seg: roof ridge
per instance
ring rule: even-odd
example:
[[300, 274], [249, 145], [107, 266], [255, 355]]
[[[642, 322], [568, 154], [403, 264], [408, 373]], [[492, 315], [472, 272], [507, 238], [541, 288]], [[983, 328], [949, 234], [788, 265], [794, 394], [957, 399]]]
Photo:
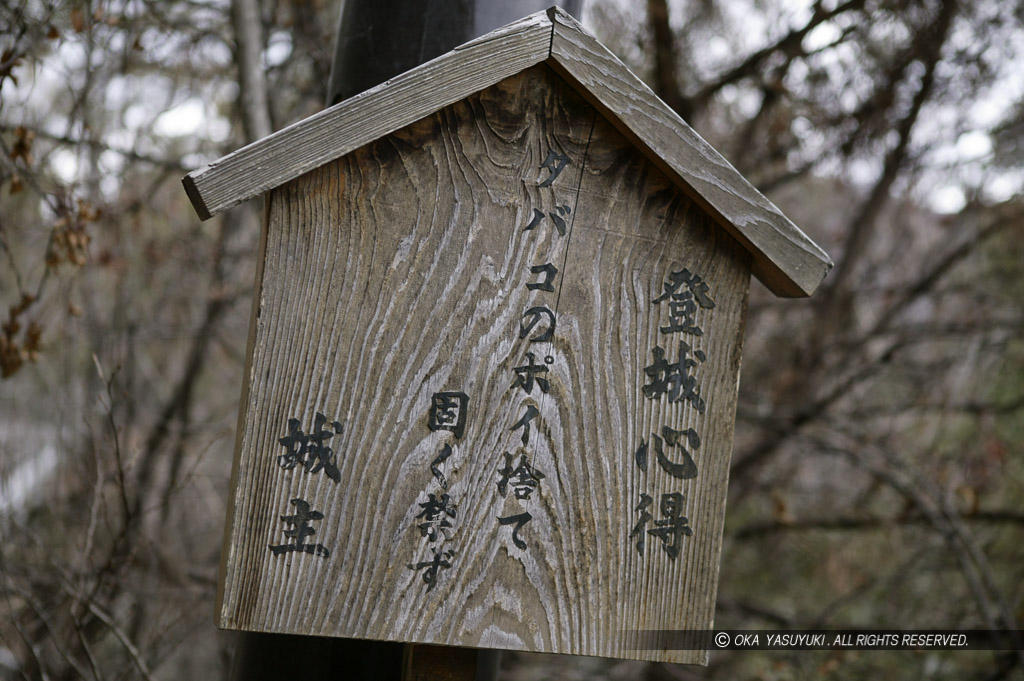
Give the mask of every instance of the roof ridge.
[[187, 175], [183, 180], [186, 192], [202, 220], [286, 182], [419, 119], [539, 63], [547, 63], [753, 255], [753, 273], [777, 295], [791, 297], [808, 296], [816, 289], [833, 264], [827, 255], [599, 41], [564, 10], [556, 6], [511, 23], [249, 145]]

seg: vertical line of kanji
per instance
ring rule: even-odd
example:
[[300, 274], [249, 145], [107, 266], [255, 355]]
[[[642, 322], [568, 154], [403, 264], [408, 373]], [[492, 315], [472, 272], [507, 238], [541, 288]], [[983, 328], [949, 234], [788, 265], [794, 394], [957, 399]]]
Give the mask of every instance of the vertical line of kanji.
[[[520, 17], [557, 5], [579, 17], [584, 0], [449, 0], [348, 0], [343, 4], [328, 90], [328, 107]], [[411, 644], [241, 632], [237, 634], [229, 678], [233, 681], [276, 681], [281, 678], [302, 681], [350, 678], [362, 681], [406, 681], [429, 677], [443, 658], [439, 647], [429, 646], [430, 655], [414, 655]], [[498, 677], [499, 651], [477, 650], [475, 668], [466, 662], [467, 655], [451, 655], [459, 664], [448, 665], [446, 678], [461, 681], [494, 681]], [[420, 661], [431, 666], [418, 671]]]

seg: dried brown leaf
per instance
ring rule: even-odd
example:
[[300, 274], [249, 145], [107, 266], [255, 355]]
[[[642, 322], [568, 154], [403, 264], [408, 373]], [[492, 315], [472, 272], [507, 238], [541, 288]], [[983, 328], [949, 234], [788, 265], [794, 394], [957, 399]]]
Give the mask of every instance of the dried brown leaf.
[[85, 16], [82, 7], [77, 7], [72, 8], [70, 14], [70, 19], [72, 27], [76, 32], [80, 33], [84, 31], [85, 27]]
[[31, 150], [35, 137], [35, 132], [22, 126], [18, 126], [15, 130], [15, 140], [10, 152], [10, 156], [12, 160], [22, 159], [26, 166], [30, 166], [32, 162]]

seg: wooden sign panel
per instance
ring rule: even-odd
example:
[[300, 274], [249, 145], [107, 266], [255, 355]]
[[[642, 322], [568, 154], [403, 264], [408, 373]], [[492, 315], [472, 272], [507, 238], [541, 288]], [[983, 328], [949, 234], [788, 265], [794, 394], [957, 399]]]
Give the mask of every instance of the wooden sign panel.
[[538, 65], [271, 191], [236, 457], [219, 616], [222, 626], [240, 629], [701, 663], [703, 651], [637, 649], [633, 631], [712, 627], [750, 257], [547, 66]]

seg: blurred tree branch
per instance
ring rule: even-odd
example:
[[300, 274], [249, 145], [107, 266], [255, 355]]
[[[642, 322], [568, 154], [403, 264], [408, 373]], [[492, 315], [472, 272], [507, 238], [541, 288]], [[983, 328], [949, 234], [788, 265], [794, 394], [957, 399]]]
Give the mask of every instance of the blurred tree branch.
[[[832, 303], [769, 300], [755, 284], [750, 305], [717, 624], [726, 627], [834, 624], [1009, 627], [1024, 599], [1021, 486], [1024, 295], [1020, 149], [1019, 68], [1024, 18], [1012, 3], [847, 0], [789, 3], [649, 0], [636, 6], [616, 5], [595, 28], [652, 78], [652, 87], [843, 264], [831, 284]], [[242, 370], [259, 208], [251, 205], [200, 225], [175, 181], [183, 169], [220, 155], [321, 107], [337, 2], [177, 1], [42, 3], [20, 0], [0, 5], [0, 297], [5, 337], [20, 365], [0, 386], [0, 477], [36, 480], [0, 512], [0, 642], [17, 659], [16, 679], [215, 678], [227, 671], [226, 641], [209, 626], [228, 472], [231, 433]], [[544, 659], [516, 678], [725, 678], [823, 673], [859, 677], [918, 678], [923, 674], [991, 678], [1012, 674], [1020, 655], [993, 663], [978, 656], [847, 657], [818, 667], [820, 657], [775, 658], [714, 656], [708, 669]]]
[[[927, 518], [918, 515], [910, 516], [903, 514], [893, 517], [847, 517], [800, 519], [751, 523], [736, 529], [728, 534], [738, 539], [744, 539], [784, 532], [827, 531], [872, 531], [906, 525], [930, 522]], [[1002, 523], [1024, 525], [1024, 513], [1010, 510], [987, 510], [960, 513], [959, 517], [964, 521], [984, 523]]]
[[[142, 153], [132, 149], [126, 149], [95, 139], [78, 139], [65, 135], [54, 134], [44, 129], [23, 125], [17, 126], [31, 130], [36, 137], [49, 140], [74, 147], [87, 147], [96, 152], [110, 151], [119, 155], [128, 160], [150, 164], [179, 173], [186, 173], [190, 168], [184, 165], [180, 159], [168, 159]], [[8, 131], [4, 126], [0, 126], [0, 133]], [[42, 193], [37, 184], [36, 189], [37, 193]]]
[[273, 132], [268, 95], [261, 58], [264, 47], [262, 26], [257, 0], [231, 0], [231, 13], [236, 45], [235, 57], [238, 69], [240, 90], [239, 101], [240, 111], [248, 143], [267, 136]]
[[[815, 399], [814, 394], [828, 384], [810, 370], [804, 372], [799, 386], [792, 389], [805, 400], [789, 417], [773, 414], [768, 435], [747, 451], [735, 453], [730, 476], [734, 483], [741, 485], [753, 467], [762, 465], [791, 437], [797, 435], [806, 424], [812, 423], [845, 396], [859, 383], [866, 381], [884, 369], [907, 339], [902, 333], [887, 338], [887, 332], [900, 314], [921, 297], [932, 294], [940, 281], [981, 246], [1007, 229], [1020, 229], [1024, 223], [1024, 206], [1010, 204], [964, 213], [963, 220], [970, 236], [941, 256], [912, 282], [901, 289], [896, 296], [890, 296], [886, 307], [872, 327], [851, 339], [839, 342], [839, 358], [827, 367], [816, 366], [817, 372], [826, 372], [832, 377], [831, 388]], [[886, 340], [883, 349], [868, 347], [876, 340]], [[969, 227], [981, 220], [981, 226], [975, 229]], [[741, 404], [740, 413], [749, 413]], [[834, 380], [837, 375], [846, 377]]]
[[669, 12], [667, 0], [647, 0], [647, 15], [653, 37], [654, 48], [653, 52], [654, 70], [653, 78], [655, 91], [667, 105], [681, 114], [684, 118], [688, 117], [690, 107], [688, 101], [683, 97], [678, 78], [676, 40], [669, 24]]
[[[1017, 664], [1024, 667], [1024, 642], [1017, 631], [1016, 621], [1004, 596], [996, 583], [990, 563], [964, 526], [961, 517], [944, 502], [941, 494], [927, 491], [922, 480], [893, 453], [876, 443], [859, 439], [852, 441], [852, 447], [834, 444], [824, 438], [816, 438], [813, 443], [824, 453], [841, 456], [900, 493], [930, 522], [947, 543], [960, 563], [964, 578], [973, 593], [987, 628], [996, 631], [1002, 630], [1017, 652]], [[882, 462], [869, 461], [869, 452], [880, 457]]]
[[[913, 48], [920, 55], [904, 63], [902, 81], [911, 77], [911, 65], [923, 64], [924, 70], [908, 111], [899, 120], [895, 127], [897, 141], [885, 156], [881, 174], [857, 212], [852, 217], [846, 232], [847, 236], [831, 276], [817, 301], [823, 308], [844, 309], [842, 305], [837, 306], [837, 295], [846, 295], [853, 272], [875, 230], [880, 215], [889, 197], [890, 191], [906, 160], [912, 134], [924, 105], [932, 95], [935, 79], [935, 72], [948, 38], [955, 14], [957, 3], [951, 0], [940, 3], [934, 22], [919, 34]], [[886, 100], [894, 99], [889, 91]]]

